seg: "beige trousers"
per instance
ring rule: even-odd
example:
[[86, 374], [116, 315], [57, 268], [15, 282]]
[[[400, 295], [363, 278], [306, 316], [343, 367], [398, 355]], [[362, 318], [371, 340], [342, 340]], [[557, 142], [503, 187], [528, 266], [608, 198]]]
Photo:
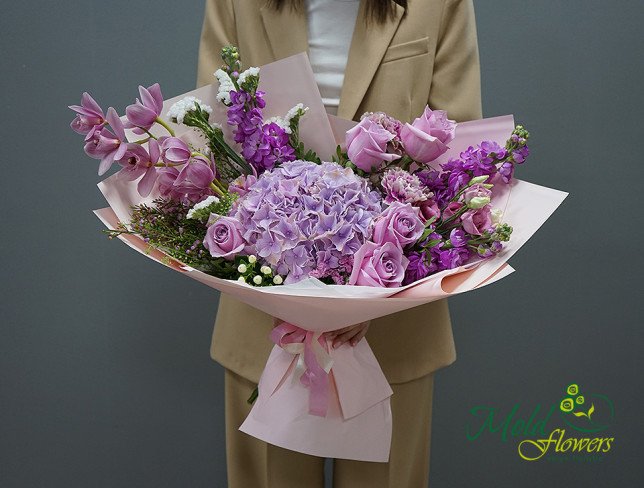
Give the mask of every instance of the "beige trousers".
[[[428, 487], [433, 384], [433, 372], [420, 378], [404, 383], [392, 384], [393, 395], [391, 400], [393, 431], [390, 459], [388, 463], [377, 463], [335, 459], [334, 463], [333, 488], [424, 488]], [[228, 488], [324, 488], [324, 458], [306, 455], [271, 445], [237, 430], [252, 407], [246, 402], [256, 385], [226, 368], [225, 377], [225, 397]]]

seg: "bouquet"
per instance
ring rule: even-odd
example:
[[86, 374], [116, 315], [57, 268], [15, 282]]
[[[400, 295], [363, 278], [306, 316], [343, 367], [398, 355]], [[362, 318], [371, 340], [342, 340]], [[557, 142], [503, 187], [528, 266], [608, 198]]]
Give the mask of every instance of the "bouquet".
[[[529, 156], [528, 131], [507, 119], [457, 124], [443, 111], [427, 109], [411, 123], [403, 123], [384, 113], [366, 113], [356, 125], [325, 116], [306, 58], [298, 56], [261, 68], [263, 82], [268, 71], [268, 89], [261, 89], [259, 67], [243, 70], [236, 47], [224, 48], [216, 85], [201, 89], [209, 103], [193, 95], [164, 101], [159, 84], [139, 88], [140, 98], [126, 109], [122, 119], [111, 106], [106, 112], [85, 92], [71, 128], [85, 136], [85, 153], [99, 161], [99, 176], [116, 164], [121, 169], [100, 185], [114, 212], [98, 211], [111, 237], [119, 237], [155, 259], [284, 320], [270, 335], [276, 344], [259, 385], [259, 398], [241, 430], [274, 444], [312, 454], [375, 461], [387, 461], [391, 431], [388, 399], [392, 393], [365, 340], [355, 348], [329, 349], [323, 332], [391, 313], [495, 281], [509, 273], [507, 245], [513, 232], [508, 210], [510, 189], [518, 187], [513, 170]], [[290, 76], [293, 94], [280, 96], [280, 104], [293, 103], [289, 110], [268, 118], [270, 90], [286, 72]], [[524, 230], [519, 246], [539, 227], [562, 200], [562, 194], [547, 193], [547, 200], [530, 226], [518, 219]], [[306, 410], [308, 420], [294, 432], [291, 423]], [[356, 392], [354, 371], [364, 371], [363, 388]], [[332, 302], [333, 312], [314, 318], [313, 312]], [[463, 143], [488, 132], [492, 137], [479, 139], [463, 147]], [[304, 91], [307, 104], [292, 98]]]

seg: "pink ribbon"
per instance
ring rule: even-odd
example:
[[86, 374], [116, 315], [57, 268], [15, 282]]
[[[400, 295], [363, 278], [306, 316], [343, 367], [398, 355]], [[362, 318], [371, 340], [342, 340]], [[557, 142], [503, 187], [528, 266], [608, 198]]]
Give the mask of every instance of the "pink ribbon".
[[326, 418], [328, 402], [329, 378], [328, 374], [332, 366], [333, 362], [325, 348], [326, 344], [322, 334], [318, 332], [307, 331], [292, 324], [283, 322], [271, 331], [270, 338], [274, 343], [286, 351], [297, 356], [298, 361], [293, 373], [294, 380], [299, 379], [302, 384], [309, 387], [309, 414]]

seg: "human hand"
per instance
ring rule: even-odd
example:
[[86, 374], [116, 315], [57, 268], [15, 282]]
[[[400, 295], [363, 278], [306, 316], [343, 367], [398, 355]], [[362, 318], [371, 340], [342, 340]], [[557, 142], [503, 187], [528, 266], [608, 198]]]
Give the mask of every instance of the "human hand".
[[370, 325], [370, 321], [369, 321], [325, 333], [325, 337], [332, 340], [332, 348], [337, 348], [348, 341], [353, 348], [366, 334]]

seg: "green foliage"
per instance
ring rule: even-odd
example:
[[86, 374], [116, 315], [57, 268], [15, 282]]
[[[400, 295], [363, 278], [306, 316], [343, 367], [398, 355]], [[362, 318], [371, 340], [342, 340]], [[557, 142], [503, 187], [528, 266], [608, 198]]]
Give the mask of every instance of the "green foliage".
[[181, 203], [167, 199], [158, 198], [154, 202], [154, 207], [143, 204], [132, 207], [133, 211], [129, 228], [121, 223], [117, 229], [107, 231], [110, 238], [123, 234], [135, 234], [143, 238], [150, 246], [158, 249], [175, 259], [198, 270], [223, 278], [232, 279], [236, 278], [237, 273], [235, 264], [222, 258], [213, 258], [204, 246], [202, 241], [207, 229], [206, 224], [197, 219], [188, 219], [186, 215], [190, 207]]

